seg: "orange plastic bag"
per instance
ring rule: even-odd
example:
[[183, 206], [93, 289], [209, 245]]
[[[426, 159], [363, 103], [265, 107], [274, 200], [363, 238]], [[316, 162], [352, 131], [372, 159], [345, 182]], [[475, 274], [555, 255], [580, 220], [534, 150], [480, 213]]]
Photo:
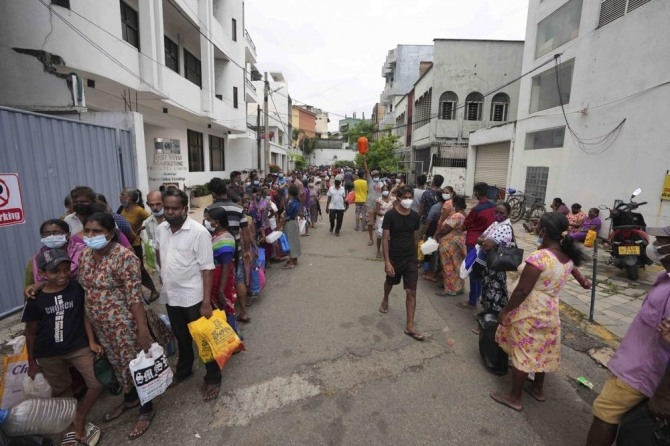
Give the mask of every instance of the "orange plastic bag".
[[347, 203], [349, 203], [349, 205], [353, 205], [355, 202], [355, 193], [356, 192], [353, 191], [349, 192], [346, 198]]
[[586, 236], [585, 235], [584, 246], [587, 247], [592, 247], [595, 245], [596, 237], [597, 239], [597, 234], [595, 230], [588, 230]]

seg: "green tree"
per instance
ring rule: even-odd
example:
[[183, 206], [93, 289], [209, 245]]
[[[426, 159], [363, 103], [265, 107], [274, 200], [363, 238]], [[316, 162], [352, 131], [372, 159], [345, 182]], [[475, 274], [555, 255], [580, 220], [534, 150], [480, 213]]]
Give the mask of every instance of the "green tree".
[[300, 170], [306, 170], [307, 168], [307, 163], [304, 156], [300, 155], [296, 155], [293, 159], [295, 169]]
[[350, 147], [357, 150], [357, 141], [359, 137], [363, 136], [367, 137], [369, 141], [372, 141], [375, 133], [375, 129], [374, 124], [370, 121], [361, 121], [350, 127], [351, 128], [344, 134], [347, 140]]
[[[395, 152], [400, 148], [399, 137], [388, 132], [381, 135], [376, 139], [370, 143], [366, 157], [370, 170], [377, 168], [385, 172], [395, 172], [398, 168], [398, 162], [400, 159], [396, 156]], [[363, 167], [363, 157], [359, 152], [354, 159], [357, 167]]]

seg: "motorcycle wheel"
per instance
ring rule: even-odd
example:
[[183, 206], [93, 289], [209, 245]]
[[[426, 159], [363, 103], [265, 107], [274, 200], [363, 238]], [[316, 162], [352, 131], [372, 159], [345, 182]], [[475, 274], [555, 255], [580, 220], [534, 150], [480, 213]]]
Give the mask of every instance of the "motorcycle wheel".
[[638, 280], [639, 276], [639, 266], [640, 265], [637, 264], [633, 265], [626, 265], [624, 266], [626, 271], [627, 276], [629, 280], [634, 281]]

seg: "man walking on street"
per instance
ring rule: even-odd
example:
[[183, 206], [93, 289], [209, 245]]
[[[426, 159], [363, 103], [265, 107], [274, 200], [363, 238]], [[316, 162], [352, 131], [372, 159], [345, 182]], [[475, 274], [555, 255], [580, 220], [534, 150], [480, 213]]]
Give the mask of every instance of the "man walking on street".
[[608, 366], [613, 375], [604, 385], [600, 394], [593, 403], [593, 412], [594, 416], [586, 444], [590, 446], [611, 446], [617, 435], [617, 430], [623, 415], [645, 399], [653, 396], [666, 372], [670, 358], [670, 337], [667, 332], [670, 321], [670, 227], [647, 228], [647, 234], [657, 237], [655, 241], [647, 246], [647, 256], [653, 261], [662, 265], [666, 269], [659, 274], [653, 287], [649, 292]]
[[[464, 228], [466, 231], [466, 250], [469, 252], [474, 249], [478, 239], [485, 230], [494, 222], [495, 204], [489, 201], [486, 195], [488, 190], [488, 185], [482, 181], [474, 185], [473, 195], [478, 200], [478, 204], [469, 212], [464, 221]], [[455, 304], [461, 308], [475, 310], [482, 291], [482, 277], [475, 273], [471, 273], [469, 277], [470, 288], [468, 301], [460, 301]]]
[[367, 192], [365, 222], [367, 226], [369, 238], [368, 246], [373, 246], [373, 234], [375, 229], [376, 219], [376, 202], [382, 195], [382, 186], [380, 182], [380, 172], [377, 170], [369, 171], [367, 159], [364, 155], [363, 158], [365, 176], [368, 185]]
[[382, 224], [383, 232], [382, 243], [386, 277], [384, 285], [384, 296], [379, 309], [380, 313], [387, 313], [389, 306], [389, 295], [393, 286], [399, 284], [402, 277], [404, 288], [406, 292], [406, 325], [404, 333], [418, 341], [424, 341], [426, 337], [415, 330], [414, 325], [414, 316], [416, 305], [416, 291], [418, 279], [418, 264], [417, 251], [419, 220], [419, 215], [410, 209], [413, 197], [413, 189], [409, 186], [402, 186], [397, 193], [400, 200], [400, 206], [387, 211]]
[[[166, 221], [158, 227], [156, 237], [156, 247], [161, 266], [161, 277], [163, 284], [161, 291], [161, 299], [165, 302], [172, 330], [177, 340], [179, 350], [178, 359], [174, 380], [175, 385], [191, 376], [194, 358], [193, 341], [187, 324], [202, 317], [210, 318], [213, 311], [210, 300], [214, 265], [211, 247], [211, 235], [201, 224], [188, 217], [188, 197], [185, 192], [175, 188], [168, 188], [163, 198], [163, 205]], [[206, 385], [203, 397], [204, 401], [215, 399], [219, 393], [221, 378], [221, 371], [215, 360], [205, 363], [206, 373], [204, 380]]]
[[335, 235], [339, 236], [342, 224], [344, 212], [348, 209], [348, 204], [345, 199], [346, 192], [341, 183], [342, 181], [339, 175], [334, 180], [335, 185], [330, 187], [327, 193], [326, 213], [329, 215], [330, 229], [331, 234], [335, 228]]
[[365, 173], [362, 169], [358, 171], [357, 179], [354, 182], [355, 204], [355, 217], [356, 219], [355, 230], [364, 230], [365, 226], [366, 212], [366, 204], [368, 192], [368, 186], [367, 182], [364, 178]]

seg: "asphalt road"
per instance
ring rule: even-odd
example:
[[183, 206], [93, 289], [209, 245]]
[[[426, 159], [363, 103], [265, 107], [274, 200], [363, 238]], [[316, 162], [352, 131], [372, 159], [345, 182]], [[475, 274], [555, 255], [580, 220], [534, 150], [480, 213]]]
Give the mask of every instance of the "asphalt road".
[[[456, 445], [583, 445], [591, 419], [590, 404], [608, 373], [581, 351], [600, 344], [569, 324], [564, 327], [569, 339], [564, 343], [562, 371], [546, 377], [547, 402], [540, 403], [527, 396], [521, 413], [496, 404], [489, 396], [491, 390], [507, 391], [512, 377], [497, 377], [485, 371], [478, 356], [477, 337], [470, 330], [476, 325], [470, 312], [454, 306], [455, 298], [435, 297], [436, 285], [420, 279], [415, 326], [431, 338], [421, 343], [403, 334], [405, 316], [404, 292], [399, 285], [392, 291], [389, 314], [378, 313], [384, 278], [382, 262], [375, 259], [375, 249], [366, 245], [367, 235], [353, 230], [353, 209], [347, 212], [341, 237], [329, 234], [326, 220], [302, 240], [302, 255], [298, 268], [286, 271], [275, 264], [268, 270], [266, 287], [250, 309], [251, 323], [242, 327], [247, 351], [233, 357], [225, 367], [221, 394], [216, 401], [205, 403], [201, 401], [202, 365], [197, 364], [196, 376], [156, 399], [157, 414], [150, 430], [141, 438], [131, 442], [126, 439], [136, 412], [128, 412], [110, 424], [102, 422], [102, 415], [120, 401], [108, 394], [94, 407], [92, 420], [102, 428], [101, 445], [133, 444], [138, 445]], [[596, 386], [595, 392], [575, 383], [577, 376], [587, 376]]]

